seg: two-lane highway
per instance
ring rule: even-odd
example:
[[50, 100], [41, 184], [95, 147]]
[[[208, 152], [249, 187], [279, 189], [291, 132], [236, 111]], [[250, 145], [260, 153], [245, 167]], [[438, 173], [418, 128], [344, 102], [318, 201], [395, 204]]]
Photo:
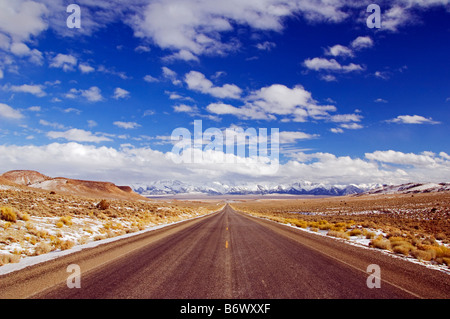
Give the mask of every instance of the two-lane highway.
[[[80, 259], [81, 275], [81, 288], [68, 288], [65, 280], [59, 280], [59, 284], [46, 285], [35, 285], [42, 288], [27, 296], [37, 298], [91, 298], [214, 299], [224, 299], [256, 298], [260, 299], [319, 298], [450, 298], [450, 276], [441, 272], [385, 255], [377, 251], [352, 246], [327, 237], [319, 236], [272, 222], [247, 216], [236, 212], [228, 204], [221, 212], [193, 221], [185, 222], [150, 235], [146, 235], [130, 244], [130, 251], [122, 244], [120, 254], [113, 255], [98, 265], [83, 266], [84, 261]], [[367, 288], [367, 267], [371, 264], [377, 264], [381, 270], [381, 288]], [[59, 263], [60, 267], [77, 262], [75, 254], [65, 265], [62, 259]], [[10, 281], [21, 274], [11, 274]], [[28, 275], [26, 280], [39, 280]], [[7, 279], [0, 277], [0, 284]], [[102, 255], [100, 250], [95, 256]], [[117, 248], [108, 248], [110, 252]]]

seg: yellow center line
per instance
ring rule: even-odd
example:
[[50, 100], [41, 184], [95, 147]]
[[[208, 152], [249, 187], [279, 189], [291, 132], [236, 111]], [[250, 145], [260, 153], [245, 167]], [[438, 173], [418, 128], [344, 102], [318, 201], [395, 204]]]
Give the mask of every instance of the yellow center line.
[[228, 241], [226, 241], [225, 246], [226, 250], [228, 247]]

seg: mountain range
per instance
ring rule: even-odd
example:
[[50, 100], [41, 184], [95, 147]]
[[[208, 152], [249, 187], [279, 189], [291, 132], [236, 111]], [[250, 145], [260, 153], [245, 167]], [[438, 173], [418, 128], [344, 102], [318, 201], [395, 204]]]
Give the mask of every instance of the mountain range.
[[382, 186], [379, 184], [357, 185], [353, 184], [347, 185], [330, 185], [319, 183], [314, 183], [305, 181], [286, 184], [278, 184], [250, 183], [239, 185], [234, 185], [218, 182], [212, 182], [208, 184], [196, 185], [175, 180], [163, 180], [145, 184], [135, 184], [131, 185], [134, 191], [144, 196], [158, 196], [165, 195], [188, 194], [225, 195], [258, 195], [279, 194], [302, 195], [319, 195], [338, 196], [355, 194], [359, 194], [376, 188]]
[[255, 183], [250, 183], [239, 185], [234, 185], [218, 182], [212, 182], [208, 184], [196, 185], [175, 180], [163, 180], [153, 182], [146, 184], [135, 184], [131, 185], [134, 191], [139, 194], [146, 197], [157, 196], [185, 194], [226, 195], [263, 195], [278, 194], [301, 195], [313, 195], [336, 196], [364, 194], [397, 194], [420, 193], [450, 191], [450, 183], [407, 183], [399, 185], [365, 184], [334, 185], [304, 181], [287, 184]]

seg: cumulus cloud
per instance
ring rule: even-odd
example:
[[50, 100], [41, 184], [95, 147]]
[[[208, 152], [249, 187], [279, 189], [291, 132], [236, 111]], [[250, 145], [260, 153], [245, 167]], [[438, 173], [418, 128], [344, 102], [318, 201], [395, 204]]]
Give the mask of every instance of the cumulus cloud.
[[43, 4], [35, 1], [15, 0], [0, 0], [0, 31], [5, 33], [14, 40], [20, 42], [29, 40], [31, 37], [36, 36], [48, 28], [48, 24], [45, 17], [49, 14], [48, 8]]
[[308, 59], [304, 60], [304, 66], [311, 70], [318, 71], [324, 70], [327, 71], [331, 71], [348, 73], [350, 72], [361, 71], [364, 69], [361, 65], [352, 63], [346, 65], [342, 65], [334, 59], [330, 59], [315, 57], [316, 58]]
[[440, 122], [436, 121], [435, 121], [431, 118], [426, 118], [422, 116], [416, 115], [400, 115], [393, 119], [389, 120], [388, 121], [388, 122], [402, 124], [440, 124]]
[[349, 48], [345, 46], [341, 45], [338, 44], [328, 48], [325, 53], [327, 55], [333, 56], [336, 57], [340, 56], [345, 57], [353, 57], [354, 55], [353, 51]]
[[96, 69], [88, 64], [84, 63], [80, 63], [78, 67], [81, 72], [86, 74], [89, 73], [96, 71], [94, 70]]
[[185, 81], [189, 89], [200, 92], [205, 94], [209, 94], [215, 97], [222, 98], [226, 98], [239, 99], [241, 95], [242, 91], [239, 87], [233, 84], [226, 84], [222, 86], [214, 86], [212, 82], [208, 79], [202, 73], [195, 71], [191, 71], [185, 75]]
[[65, 94], [65, 97], [68, 98], [73, 99], [79, 97], [77, 96], [81, 96], [87, 99], [88, 101], [93, 102], [99, 102], [104, 100], [104, 97], [102, 96], [100, 88], [97, 87], [97, 86], [93, 86], [88, 89], [85, 90], [73, 88], [69, 90], [69, 92]]
[[32, 51], [26, 44], [19, 42], [15, 42], [11, 45], [10, 49], [11, 53], [12, 53], [17, 56], [22, 57], [28, 57], [30, 62], [31, 62], [37, 65], [42, 65], [43, 63], [43, 57], [42, 52], [36, 49], [32, 49]]
[[71, 129], [64, 131], [50, 131], [45, 135], [51, 139], [64, 139], [69, 141], [84, 142], [89, 142], [98, 143], [102, 142], [113, 141], [111, 139], [105, 136], [93, 134], [92, 132], [74, 128], [75, 129]]
[[0, 103], [0, 118], [13, 119], [20, 119], [24, 117], [22, 113], [19, 111], [6, 104], [2, 103]]
[[124, 99], [129, 97], [130, 96], [130, 92], [126, 90], [119, 87], [117, 87], [114, 92], [113, 98], [117, 100], [120, 99]]
[[120, 128], [127, 129], [135, 129], [142, 126], [135, 122], [134, 122], [114, 121], [116, 122], [113, 122], [114, 125]]
[[374, 44], [373, 40], [368, 36], [360, 36], [351, 42], [351, 47], [356, 50], [359, 50], [372, 47]]
[[291, 88], [281, 84], [274, 84], [251, 92], [248, 96], [244, 98], [244, 104], [238, 107], [224, 103], [212, 103], [207, 106], [207, 110], [212, 113], [219, 115], [225, 115], [227, 114], [236, 116], [241, 119], [268, 120], [273, 120], [280, 118], [284, 121], [305, 122], [311, 119], [326, 119], [330, 117], [330, 112], [336, 111], [336, 107], [332, 105], [320, 105], [312, 98], [312, 94], [301, 85], [297, 85]]
[[10, 86], [9, 89], [10, 91], [15, 92], [26, 93], [34, 95], [38, 97], [42, 97], [47, 95], [47, 94], [44, 90], [44, 86], [42, 85], [34, 85], [24, 84], [19, 86], [15, 85]]
[[[81, 144], [77, 142], [55, 143], [39, 146], [28, 145], [24, 146], [8, 145], [0, 145], [0, 165], [4, 170], [17, 169], [17, 163], [21, 163], [21, 168], [39, 170], [51, 176], [77, 176], [88, 179], [108, 180], [121, 184], [128, 184], [166, 179], [182, 180], [188, 182], [232, 181], [236, 183], [252, 181], [259, 182], [269, 181], [275, 183], [310, 180], [309, 181], [335, 184], [390, 183], [398, 184], [408, 182], [432, 181], [437, 182], [450, 180], [450, 156], [443, 152], [438, 155], [429, 152], [418, 154], [393, 151], [379, 151], [368, 153], [362, 158], [354, 158], [347, 156], [338, 156], [328, 153], [311, 153], [297, 152], [291, 154], [291, 159], [284, 164], [280, 163], [276, 175], [269, 174], [266, 166], [247, 158], [238, 163], [226, 165], [218, 165], [212, 160], [201, 163], [177, 164], [172, 160], [174, 155], [171, 151], [165, 153], [148, 148], [127, 147], [118, 149], [111, 147]], [[205, 158], [213, 159], [210, 151], [203, 151]], [[85, 133], [88, 139], [101, 136]], [[224, 156], [219, 152], [215, 156]]]
[[75, 66], [77, 65], [77, 58], [71, 55], [68, 55], [59, 53], [53, 58], [52, 59], [50, 63], [50, 67], [55, 68], [60, 68], [64, 70], [65, 71], [71, 71], [75, 70]]

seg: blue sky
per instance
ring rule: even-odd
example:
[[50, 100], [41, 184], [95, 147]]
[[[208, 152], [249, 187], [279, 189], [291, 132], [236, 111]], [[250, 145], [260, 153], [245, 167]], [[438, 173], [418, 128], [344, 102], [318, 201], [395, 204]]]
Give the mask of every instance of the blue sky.
[[[212, 1], [171, 0], [165, 1], [136, 0], [125, 3], [118, 1], [50, 1], [0, 0], [0, 164], [4, 171], [12, 169], [34, 169], [49, 175], [108, 180], [124, 184], [170, 179], [199, 183], [218, 180], [235, 184], [257, 182], [287, 183], [304, 180], [326, 183], [400, 183], [414, 181], [448, 182], [450, 178], [449, 122], [450, 118], [450, 62], [450, 4], [448, 0], [361, 1], [357, 3], [343, 0], [315, 1]], [[217, 163], [178, 164], [171, 160], [173, 144], [171, 133], [180, 126], [193, 132], [193, 120], [202, 120], [203, 129], [212, 128], [277, 128], [280, 132], [280, 168], [274, 173], [248, 159], [243, 165], [228, 165]], [[366, 7], [373, 2], [381, 7], [381, 28], [368, 28]], [[81, 28], [68, 28], [66, 7], [76, 2], [81, 10]]]

